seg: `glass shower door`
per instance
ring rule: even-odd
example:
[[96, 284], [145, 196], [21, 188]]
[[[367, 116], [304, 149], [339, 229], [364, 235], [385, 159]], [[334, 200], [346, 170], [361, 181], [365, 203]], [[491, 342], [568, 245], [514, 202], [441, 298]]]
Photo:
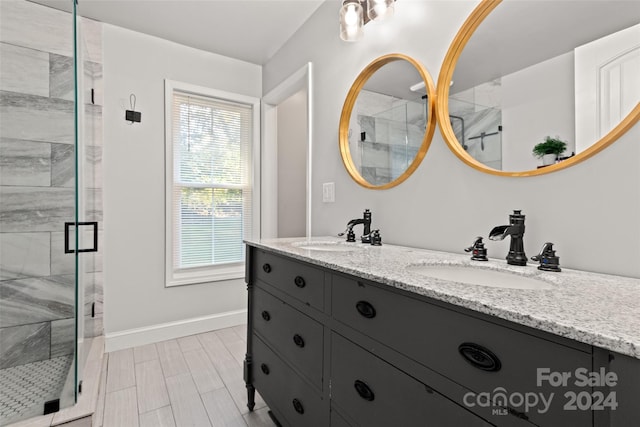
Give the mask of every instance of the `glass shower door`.
[[77, 156], [75, 97], [75, 13], [64, 12], [26, 1], [0, 1], [0, 45], [2, 60], [0, 79], [0, 426], [23, 419], [52, 412], [75, 403], [76, 395], [77, 290], [78, 284], [75, 226], [78, 221], [77, 206]]

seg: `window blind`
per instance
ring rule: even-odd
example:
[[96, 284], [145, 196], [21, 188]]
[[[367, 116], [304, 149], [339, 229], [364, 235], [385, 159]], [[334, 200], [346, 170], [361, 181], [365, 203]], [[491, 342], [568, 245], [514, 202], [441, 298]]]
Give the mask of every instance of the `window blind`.
[[244, 262], [244, 250], [243, 239], [251, 237], [251, 181], [252, 105], [243, 104], [174, 90], [172, 104], [173, 185], [172, 194], [173, 273], [197, 269], [204, 269]]

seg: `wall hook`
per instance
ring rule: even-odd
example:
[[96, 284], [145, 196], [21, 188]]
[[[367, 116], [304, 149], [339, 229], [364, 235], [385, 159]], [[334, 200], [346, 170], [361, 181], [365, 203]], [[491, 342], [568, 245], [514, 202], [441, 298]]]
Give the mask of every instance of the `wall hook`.
[[141, 112], [136, 112], [135, 110], [136, 98], [135, 94], [131, 93], [130, 96], [130, 105], [131, 109], [130, 110], [126, 110], [125, 115], [125, 119], [130, 122], [130, 125], [137, 122], [141, 122]]

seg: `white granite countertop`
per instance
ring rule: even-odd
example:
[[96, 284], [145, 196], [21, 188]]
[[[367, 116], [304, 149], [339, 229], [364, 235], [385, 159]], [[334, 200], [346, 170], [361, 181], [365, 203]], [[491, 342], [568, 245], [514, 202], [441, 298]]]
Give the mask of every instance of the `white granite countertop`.
[[[269, 239], [246, 241], [248, 245], [289, 256], [316, 265], [360, 277], [524, 325], [640, 359], [640, 279], [586, 272], [562, 268], [562, 272], [544, 272], [537, 269], [537, 263], [531, 262], [525, 267], [508, 265], [504, 259], [491, 259], [486, 262], [470, 261], [470, 255], [442, 252], [384, 244], [378, 247], [359, 243], [347, 243], [335, 237], [314, 237], [309, 239], [302, 238]], [[551, 285], [549, 289], [512, 289], [473, 285], [432, 278], [412, 271], [410, 267], [416, 265], [461, 265], [481, 269], [497, 270], [541, 280]]]

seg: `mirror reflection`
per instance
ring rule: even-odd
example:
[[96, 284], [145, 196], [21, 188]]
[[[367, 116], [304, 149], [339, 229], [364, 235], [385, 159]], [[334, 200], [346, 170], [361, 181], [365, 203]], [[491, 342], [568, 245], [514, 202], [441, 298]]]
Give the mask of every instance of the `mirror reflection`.
[[362, 185], [369, 188], [389, 188], [402, 182], [415, 170], [425, 154], [435, 126], [433, 118], [434, 101], [429, 99], [427, 92], [433, 89], [433, 84], [423, 68], [411, 58], [398, 54], [392, 54], [378, 59], [368, 66], [356, 80], [345, 102], [340, 127], [340, 141], [343, 160], [347, 169], [355, 180]]
[[[565, 160], [584, 151], [600, 140], [636, 108], [640, 100], [640, 1], [572, 1], [550, 2], [505, 0], [491, 11], [469, 38], [457, 61], [449, 90], [448, 108], [450, 123], [457, 140], [466, 153], [485, 166], [497, 170], [518, 172], [532, 170]], [[545, 154], [557, 154], [551, 159]]]

